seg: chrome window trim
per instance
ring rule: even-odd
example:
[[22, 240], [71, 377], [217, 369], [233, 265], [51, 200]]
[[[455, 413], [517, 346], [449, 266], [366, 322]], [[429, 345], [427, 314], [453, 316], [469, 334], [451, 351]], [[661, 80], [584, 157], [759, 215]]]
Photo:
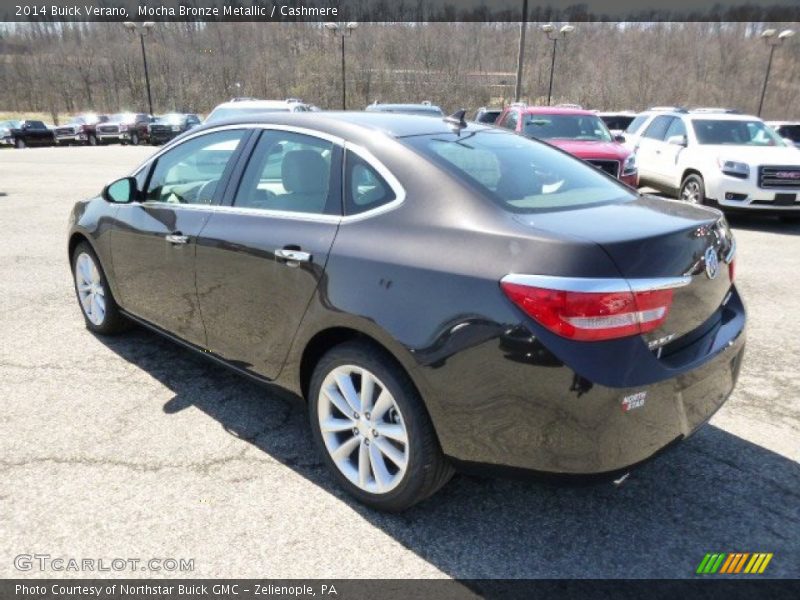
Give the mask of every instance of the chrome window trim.
[[176, 209], [195, 210], [206, 211], [210, 213], [237, 214], [249, 215], [258, 217], [291, 219], [303, 221], [308, 221], [338, 224], [343, 220], [341, 216], [273, 210], [245, 207], [227, 206], [203, 204], [190, 204], [174, 203], [159, 201], [146, 201], [138, 204], [144, 208], [153, 207]]
[[220, 126], [194, 133], [180, 140], [180, 144], [169, 144], [141, 164], [133, 171], [132, 176], [136, 177], [164, 153], [197, 137], [227, 130], [240, 129], [257, 129], [283, 131], [305, 135], [334, 143], [346, 151], [352, 151], [365, 161], [381, 175], [395, 194], [395, 199], [390, 202], [356, 215], [345, 216], [308, 213], [244, 207], [195, 204], [180, 204], [157, 201], [150, 201], [139, 203], [143, 206], [160, 206], [174, 208], [184, 208], [232, 214], [242, 214], [266, 217], [336, 224], [344, 224], [360, 221], [396, 209], [405, 201], [406, 195], [404, 187], [388, 168], [367, 149], [339, 137], [307, 128], [288, 125], [259, 123]]
[[617, 278], [590, 278], [519, 274], [509, 274], [502, 278], [501, 282], [569, 292], [596, 293], [644, 292], [679, 288], [691, 284], [691, 276], [653, 278], [635, 278], [631, 279]]

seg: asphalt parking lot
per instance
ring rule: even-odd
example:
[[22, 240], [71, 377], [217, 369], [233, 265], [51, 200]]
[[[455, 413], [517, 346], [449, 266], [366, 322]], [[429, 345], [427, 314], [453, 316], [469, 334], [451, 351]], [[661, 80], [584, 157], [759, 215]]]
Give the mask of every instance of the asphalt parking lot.
[[15, 570], [14, 557], [25, 552], [80, 558], [194, 558], [193, 573], [125, 572], [126, 576], [257, 577], [448, 577], [471, 578], [494, 577], [691, 577], [706, 552], [774, 552], [767, 576], [800, 578], [800, 302], [800, 226], [766, 218], [731, 218], [738, 242], [737, 280], [749, 311], [748, 349], [738, 389], [708, 427], [673, 451], [635, 471], [624, 485], [574, 486], [456, 476], [439, 494], [400, 516], [384, 515], [362, 507], [341, 493], [314, 452], [302, 408], [139, 328], [121, 337], [100, 339], [86, 331], [73, 292], [66, 251], [67, 214], [75, 200], [97, 193], [106, 181], [123, 175], [153, 151], [145, 146], [0, 150], [0, 276], [3, 304], [0, 320], [0, 577], [93, 575]]

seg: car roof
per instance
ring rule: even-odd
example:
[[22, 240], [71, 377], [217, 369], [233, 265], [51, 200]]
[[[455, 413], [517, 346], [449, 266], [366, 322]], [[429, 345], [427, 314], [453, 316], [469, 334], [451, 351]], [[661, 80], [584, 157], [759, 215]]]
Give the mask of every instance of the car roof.
[[231, 101], [222, 103], [216, 106], [214, 110], [218, 108], [227, 108], [256, 109], [261, 108], [265, 109], [278, 108], [283, 108], [291, 105], [302, 104], [298, 102], [292, 102], [285, 100], [239, 100], [237, 101]]
[[[399, 138], [418, 135], [452, 133], [454, 126], [443, 118], [434, 118], [430, 116], [375, 111], [371, 112], [361, 111], [326, 111], [322, 112], [276, 113], [268, 111], [262, 115], [254, 114], [217, 121], [192, 130], [196, 132], [221, 126], [270, 124], [291, 126], [310, 129], [318, 132], [348, 139], [359, 138], [369, 139], [376, 132], [381, 132], [392, 137]], [[460, 131], [496, 130], [492, 127], [469, 122]]]
[[800, 125], [800, 121], [767, 121], [766, 123], [771, 126], [775, 127], [786, 126], [791, 126]]
[[523, 114], [561, 115], [573, 115], [596, 116], [596, 113], [589, 110], [569, 107], [530, 106], [519, 107]]
[[439, 106], [431, 104], [417, 103], [375, 103], [369, 106], [364, 110], [371, 111], [379, 111], [383, 110], [387, 111], [396, 110], [427, 110], [434, 111], [441, 110]]
[[719, 120], [742, 121], [750, 121], [754, 120], [761, 121], [760, 117], [750, 115], [735, 113], [711, 112], [695, 112], [660, 110], [646, 110], [636, 116], [663, 116], [682, 117], [694, 120]]

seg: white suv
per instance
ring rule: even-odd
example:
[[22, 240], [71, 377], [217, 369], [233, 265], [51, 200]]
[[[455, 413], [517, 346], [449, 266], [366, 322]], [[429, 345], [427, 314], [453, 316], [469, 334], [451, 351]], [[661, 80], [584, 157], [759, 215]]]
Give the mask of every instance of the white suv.
[[800, 216], [800, 154], [757, 117], [725, 112], [705, 111], [675, 111], [652, 113], [632, 144], [636, 153], [641, 184], [669, 193], [678, 193], [681, 199], [695, 203], [717, 205], [722, 208], [772, 211]]
[[228, 102], [223, 103], [214, 108], [210, 114], [205, 119], [204, 123], [217, 122], [225, 119], [239, 117], [245, 115], [257, 114], [269, 112], [303, 112], [312, 111], [308, 105], [297, 99], [290, 98], [286, 100], [267, 100], [245, 99], [234, 99]]

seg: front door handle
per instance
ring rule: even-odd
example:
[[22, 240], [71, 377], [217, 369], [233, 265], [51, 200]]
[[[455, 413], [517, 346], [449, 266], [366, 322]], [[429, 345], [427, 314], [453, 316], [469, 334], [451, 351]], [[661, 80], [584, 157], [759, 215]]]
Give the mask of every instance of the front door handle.
[[189, 236], [183, 235], [178, 232], [171, 234], [167, 234], [164, 239], [171, 244], [176, 245], [183, 244], [187, 244], [189, 240]]
[[311, 254], [303, 251], [285, 248], [275, 250], [275, 254], [276, 258], [284, 260], [288, 266], [298, 266], [300, 262], [311, 262]]

